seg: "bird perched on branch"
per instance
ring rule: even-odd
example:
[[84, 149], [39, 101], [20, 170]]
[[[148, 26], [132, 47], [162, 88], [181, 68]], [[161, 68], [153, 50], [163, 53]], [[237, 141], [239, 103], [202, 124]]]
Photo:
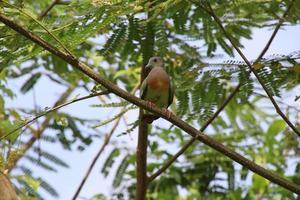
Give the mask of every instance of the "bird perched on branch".
[[[165, 110], [168, 116], [171, 116], [171, 112], [167, 109], [173, 101], [174, 93], [174, 86], [169, 76], [164, 69], [164, 60], [160, 57], [151, 57], [148, 63], [145, 68], [149, 73], [142, 83], [141, 87], [140, 92], [141, 99], [148, 101], [151, 106], [155, 105]], [[160, 117], [156, 115], [148, 112], [144, 113], [144, 119], [147, 123], [151, 123]]]

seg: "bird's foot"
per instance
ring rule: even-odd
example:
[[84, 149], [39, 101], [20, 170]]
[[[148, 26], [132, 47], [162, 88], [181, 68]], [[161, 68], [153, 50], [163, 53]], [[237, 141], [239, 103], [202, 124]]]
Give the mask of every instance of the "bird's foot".
[[164, 111], [168, 118], [169, 120], [171, 118], [172, 112], [170, 111], [166, 108], [162, 108], [163, 112]]
[[151, 109], [156, 106], [153, 102], [149, 101], [147, 101], [147, 104]]

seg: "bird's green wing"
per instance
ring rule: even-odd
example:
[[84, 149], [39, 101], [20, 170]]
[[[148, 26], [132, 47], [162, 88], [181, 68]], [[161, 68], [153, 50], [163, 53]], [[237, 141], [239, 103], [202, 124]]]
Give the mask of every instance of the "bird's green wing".
[[145, 99], [146, 93], [147, 93], [148, 85], [146, 79], [142, 82], [142, 84], [140, 88], [140, 95], [141, 99]]
[[170, 106], [171, 105], [173, 101], [174, 95], [175, 90], [173, 81], [171, 79], [170, 83], [169, 92], [168, 102], [168, 106]]

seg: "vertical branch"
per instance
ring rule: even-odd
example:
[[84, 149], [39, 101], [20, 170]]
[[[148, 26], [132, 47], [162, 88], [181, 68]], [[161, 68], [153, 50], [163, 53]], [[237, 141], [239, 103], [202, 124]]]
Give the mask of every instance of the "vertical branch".
[[[148, 132], [148, 127], [147, 123], [143, 118], [143, 111], [144, 110], [140, 109], [139, 116], [139, 123], [138, 138], [137, 153], [136, 151], [137, 157], [136, 161], [137, 165], [137, 168], [136, 173], [137, 175], [136, 194], [135, 200], [144, 200], [146, 199], [147, 181], [147, 154]], [[154, 26], [152, 22], [148, 22], [146, 27], [145, 40], [141, 42], [143, 42], [142, 48], [143, 60], [143, 64], [141, 72], [141, 84], [145, 77], [146, 77], [145, 68], [149, 59], [153, 54], [154, 48], [154, 37], [155, 33], [154, 30]], [[148, 13], [148, 18], [152, 17], [150, 12], [148, 12]]]

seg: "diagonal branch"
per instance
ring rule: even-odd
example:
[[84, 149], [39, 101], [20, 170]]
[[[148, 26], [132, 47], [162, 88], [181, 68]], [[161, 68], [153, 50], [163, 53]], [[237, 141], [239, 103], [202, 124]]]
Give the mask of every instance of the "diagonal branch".
[[[5, 138], [17, 131], [27, 126], [38, 119], [52, 112], [56, 111], [61, 108], [74, 103], [80, 101], [94, 97], [102, 95], [105, 95], [109, 93], [108, 91], [104, 91], [92, 94], [76, 99], [70, 101], [65, 103], [61, 103], [66, 100], [66, 99], [69, 95], [72, 90], [73, 92], [74, 87], [70, 87], [61, 97], [55, 104], [54, 107], [36, 116], [22, 125], [21, 125], [8, 133], [0, 138], [0, 141]], [[39, 134], [35, 134], [38, 135], [35, 137], [39, 137]]]
[[[39, 115], [38, 115], [29, 121], [22, 125], [18, 127], [1, 138], [1, 140], [6, 137], [18, 130], [19, 130], [26, 126], [35, 121], [39, 118], [44, 116], [52, 112], [54, 112], [61, 108], [74, 103], [80, 101], [97, 96], [106, 94], [109, 92], [105, 91], [88, 95], [65, 103], [63, 103], [68, 97], [74, 89], [76, 87], [72, 86], [67, 89], [57, 101], [54, 106], [54, 107]], [[11, 159], [8, 167], [7, 170], [10, 171], [12, 170], [18, 161], [27, 151], [35, 142], [36, 140], [40, 138], [41, 135], [48, 126], [51, 119], [51, 117], [47, 117], [43, 122], [39, 128], [33, 132], [33, 136], [24, 144], [21, 146], [19, 150], [20, 152], [15, 156]]]
[[[148, 178], [148, 182], [152, 181], [161, 174], [167, 169], [171, 166], [172, 163], [176, 161], [178, 157], [184, 153], [196, 140], [195, 136], [194, 138], [190, 139], [177, 153], [169, 160], [159, 169]], [[286, 16], [287, 16], [293, 4], [292, 2], [285, 12], [282, 17], [277, 24], [270, 38], [258, 57], [255, 62], [259, 62], [263, 57], [269, 48], [276, 35], [278, 31], [282, 25]], [[243, 84], [239, 83], [234, 90], [227, 98], [214, 114], [204, 125], [204, 126], [199, 130], [203, 132], [216, 118], [239, 91], [242, 85]], [[248, 77], [250, 75], [251, 71], [248, 73]], [[194, 3], [196, 2], [192, 1], [190, 1]], [[202, 7], [203, 8], [201, 4], [200, 7]]]
[[40, 19], [46, 16], [54, 6], [60, 2], [60, 0], [54, 0], [45, 11], [44, 11], [40, 14], [39, 19]]
[[280, 28], [285, 20], [285, 19], [293, 6], [294, 2], [294, 0], [290, 3], [290, 5], [289, 6], [281, 18], [279, 18], [279, 20], [269, 40], [264, 48], [256, 60], [256, 62], [260, 61], [263, 57], [269, 48], [275, 37]]
[[[37, 131], [29, 126], [29, 123], [25, 125], [28, 127], [31, 128], [31, 131], [33, 135], [26, 143], [22, 145], [20, 153], [11, 159], [7, 170], [10, 171], [14, 168], [16, 164], [31, 146], [33, 145], [37, 138], [35, 137], [41, 135], [47, 127], [49, 123], [50, 119], [48, 118], [47, 117]], [[64, 92], [54, 105], [58, 105], [64, 102], [72, 92], [73, 91], [75, 87], [71, 86]], [[47, 9], [47, 13], [46, 11], [41, 14], [39, 18], [40, 19], [41, 19], [46, 16], [49, 11], [51, 10], [54, 5], [52, 7]], [[54, 0], [58, 2], [60, 1]], [[20, 129], [22, 128], [24, 127], [20, 127]], [[15, 130], [12, 132], [16, 131], [18, 130]], [[1, 141], [3, 138], [0, 139]]]
[[[300, 133], [297, 129], [285, 115], [281, 110], [270, 92], [257, 72], [253, 67], [249, 61], [242, 52], [237, 46], [230, 35], [225, 29], [222, 24], [222, 23], [218, 17], [217, 17], [212, 8], [209, 2], [207, 2], [208, 8], [209, 9], [204, 8], [206, 12], [212, 16], [225, 36], [230, 42], [234, 48], [245, 62], [249, 68], [250, 70], [255, 76], [258, 81], [265, 91], [271, 102], [276, 110], [276, 111], [288, 125], [300, 138]], [[290, 6], [290, 8], [293, 3], [295, 1], [292, 1]]]
[[[19, 152], [17, 155], [10, 159], [9, 164], [7, 167], [8, 172], [9, 172], [14, 168], [16, 164], [22, 157], [27, 151], [35, 142], [40, 136], [42, 134], [49, 124], [50, 120], [50, 119], [48, 116], [42, 123], [38, 130], [32, 130], [32, 135], [30, 139], [19, 148]], [[54, 105], [59, 105], [63, 103], [68, 97], [72, 92], [74, 89], [73, 85], [72, 87], [69, 87], [60, 97], [56, 102]], [[0, 140], [1, 140], [6, 137], [18, 130], [30, 124], [31, 123], [27, 123], [26, 125], [18, 127], [14, 130], [7, 134], [3, 137], [2, 136]]]
[[[87, 179], [89, 176], [97, 161], [104, 150], [105, 148], [108, 144], [120, 121], [122, 117], [121, 115], [114, 124], [109, 132], [109, 133], [106, 134], [105, 137], [104, 141], [98, 152], [95, 156], [90, 165], [85, 175], [77, 189], [72, 199], [75, 200], [76, 200]], [[138, 88], [139, 86], [139, 84], [137, 84], [137, 86], [133, 89], [131, 93], [134, 94]], [[125, 109], [126, 111], [126, 106], [121, 109], [120, 113], [124, 113]]]
[[74, 56], [68, 48], [53, 34], [37, 19], [30, 14], [24, 11], [20, 8], [16, 6], [5, 1], [1, 1], [4, 3], [16, 9], [21, 13], [25, 15], [33, 20], [47, 32], [55, 41], [59, 43], [59, 44], [70, 56]]
[[49, 51], [53, 54], [59, 57], [94, 80], [100, 84], [102, 84], [106, 89], [120, 97], [132, 103], [165, 119], [180, 128], [193, 137], [197, 137], [198, 140], [209, 146], [219, 152], [228, 157], [252, 171], [276, 184], [277, 184], [288, 190], [298, 194], [300, 194], [300, 186], [283, 178], [272, 172], [260, 166], [236, 152], [210, 137], [202, 132], [199, 131], [182, 120], [174, 115], [169, 116], [161, 109], [155, 106], [151, 106], [147, 104], [147, 102], [127, 92], [120, 88], [104, 77], [94, 71], [87, 65], [83, 63], [77, 59], [61, 51], [51, 45], [44, 40], [32, 33], [26, 30], [22, 27], [11, 20], [1, 13], [0, 16], [0, 21], [17, 32]]
[[[148, 178], [148, 182], [150, 182], [152, 181], [167, 169], [172, 163], [176, 161], [178, 157], [184, 153], [197, 139], [197, 136], [189, 140], [174, 156], [163, 165], [163, 167], [158, 170], [152, 175]], [[218, 116], [239, 90], [241, 86], [241, 84], [239, 84], [235, 89], [229, 96], [221, 106], [214, 114], [204, 125], [200, 130], [200, 132], [203, 132]]]
[[[115, 123], [113, 125], [109, 133], [105, 134], [104, 139], [104, 141], [102, 145], [92, 161], [87, 171], [76, 191], [73, 197], [72, 196], [72, 200], [76, 200], [87, 179], [89, 176], [97, 161], [104, 150], [105, 148], [108, 144], [112, 135], [115, 131], [120, 121], [121, 117], [119, 117]], [[124, 110], [123, 108], [121, 112]]]

